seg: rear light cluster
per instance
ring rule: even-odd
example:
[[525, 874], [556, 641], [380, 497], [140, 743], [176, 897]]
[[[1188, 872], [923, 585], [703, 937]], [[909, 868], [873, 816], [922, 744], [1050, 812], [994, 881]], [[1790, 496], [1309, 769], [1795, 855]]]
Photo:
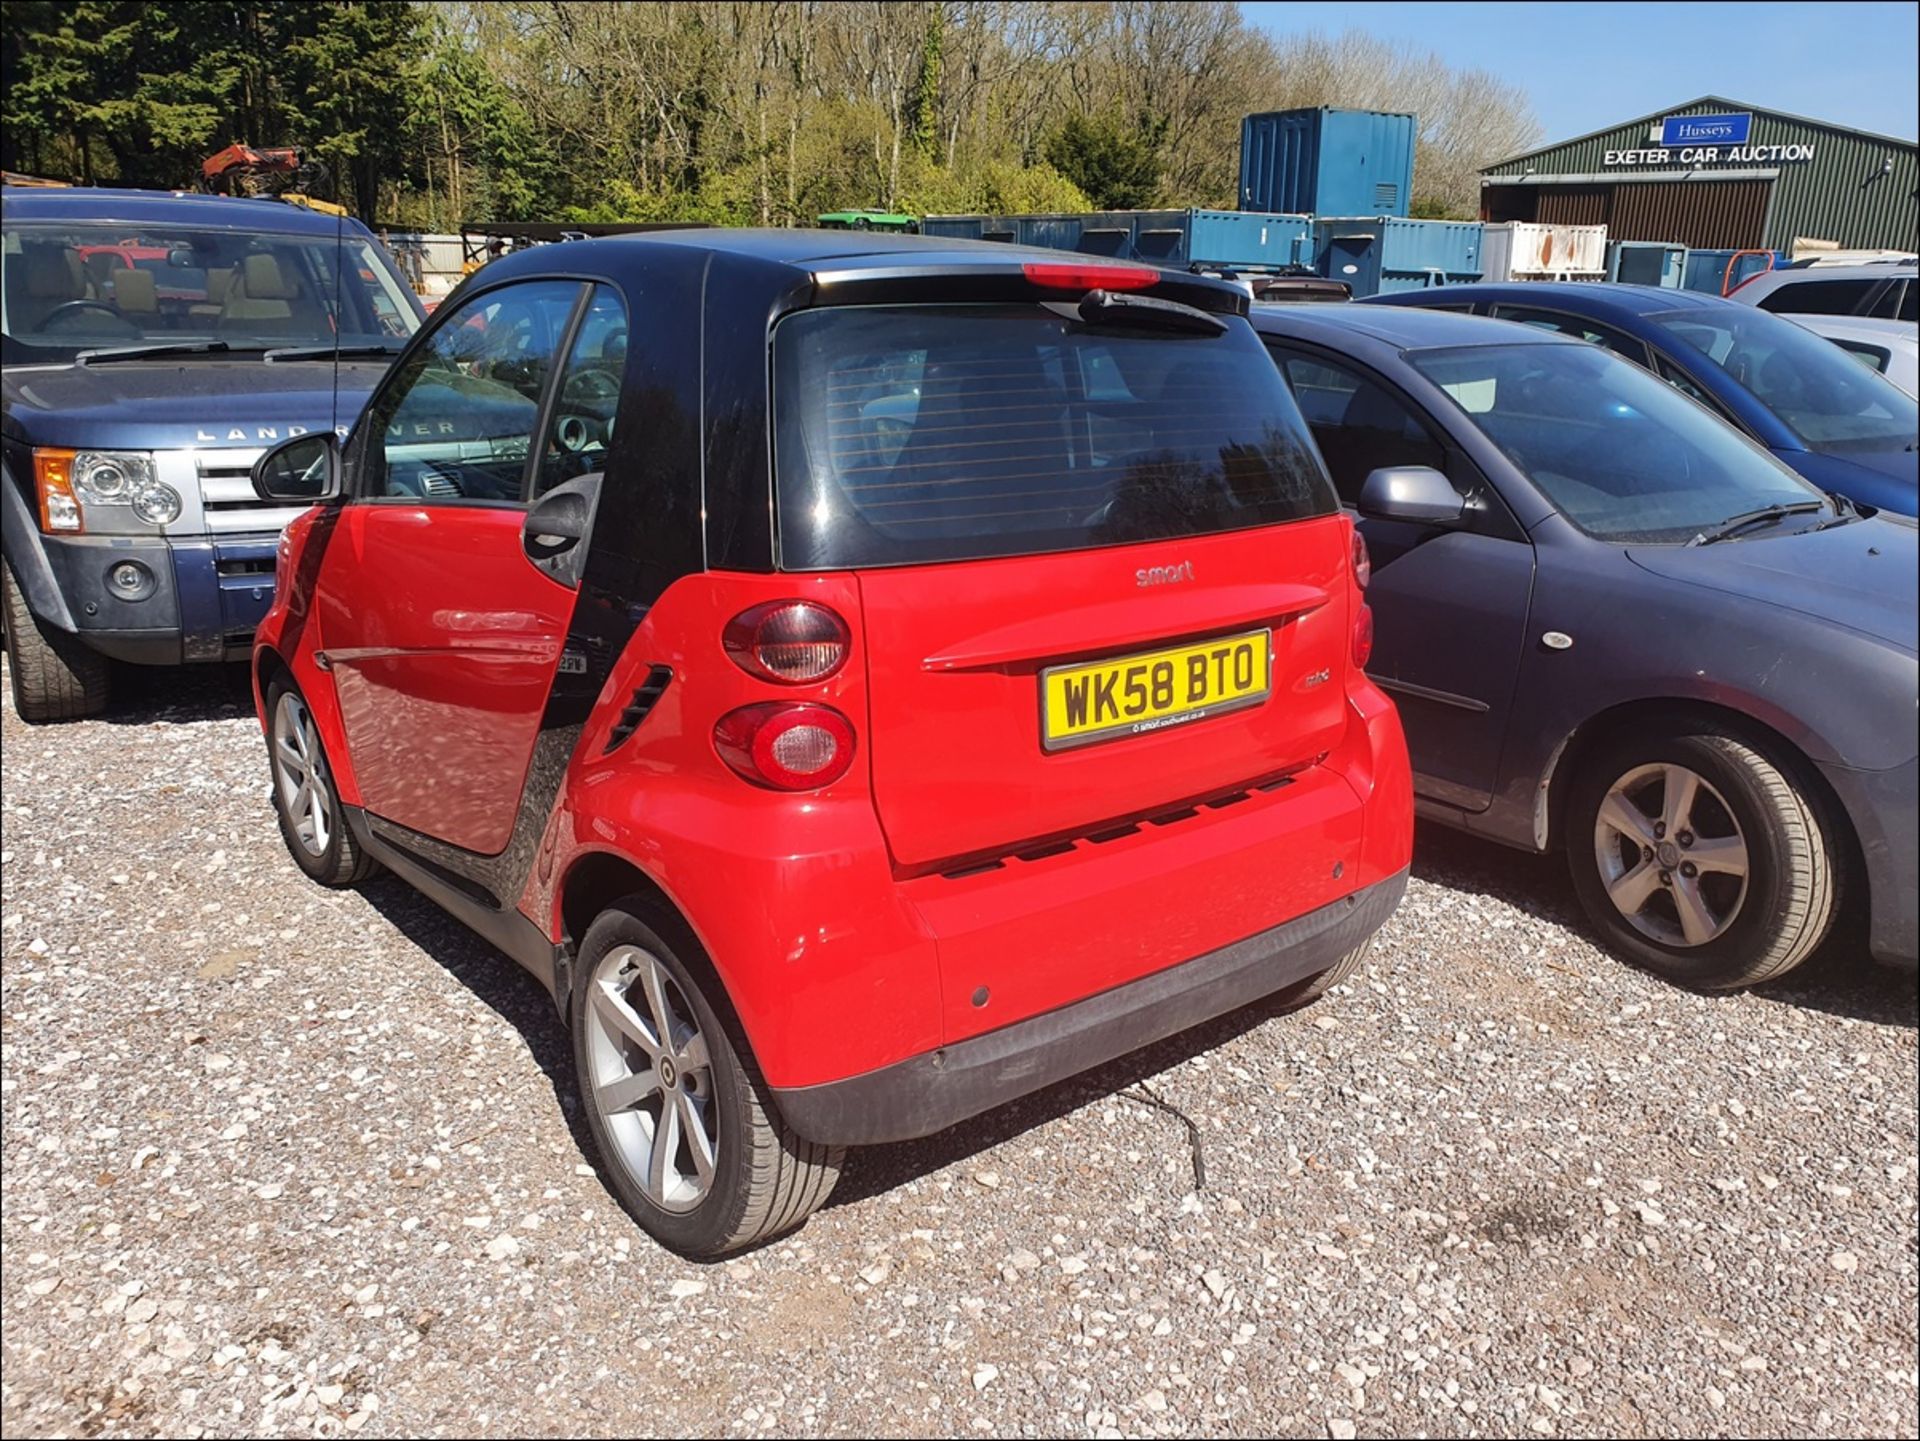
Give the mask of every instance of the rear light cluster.
[[[1356, 669], [1365, 669], [1370, 659], [1374, 642], [1374, 621], [1370, 606], [1363, 599], [1356, 612], [1351, 642], [1351, 659]], [[1364, 538], [1355, 526], [1352, 532], [1351, 555], [1352, 574], [1357, 588], [1364, 592], [1371, 579], [1371, 560]]]
[[[856, 740], [850, 721], [833, 707], [813, 702], [763, 702], [736, 708], [716, 722], [713, 739], [718, 754], [732, 770], [750, 782], [777, 790], [802, 791], [825, 787], [845, 775], [852, 763]], [[808, 685], [830, 678], [846, 664], [852, 636], [844, 620], [830, 608], [808, 601], [790, 600], [760, 604], [735, 617], [723, 630], [723, 648], [739, 668], [756, 679], [781, 685]]]
[[750, 705], [731, 711], [716, 724], [713, 738], [720, 756], [739, 776], [774, 789], [793, 791], [816, 789], [840, 779], [851, 765], [855, 741], [850, 723], [837, 711], [825, 705], [775, 702]]
[[730, 621], [723, 635], [724, 648], [739, 667], [758, 679], [788, 684], [807, 684], [824, 680], [838, 671], [846, 660], [851, 639], [845, 622], [832, 609], [807, 601], [778, 601], [755, 606]]

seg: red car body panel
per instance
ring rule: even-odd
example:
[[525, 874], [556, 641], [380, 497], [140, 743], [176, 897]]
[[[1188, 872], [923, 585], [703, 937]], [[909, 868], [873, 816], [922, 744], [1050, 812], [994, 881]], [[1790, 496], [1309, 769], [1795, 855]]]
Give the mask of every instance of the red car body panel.
[[319, 611], [347, 752], [353, 759], [361, 805], [390, 821], [482, 855], [496, 854], [506, 845], [574, 603], [574, 592], [533, 568], [521, 547], [521, 512], [493, 507], [381, 503], [346, 507], [319, 573]]
[[[1036, 665], [1081, 657], [1074, 644], [976, 669], [938, 666], [940, 656], [1021, 632], [1039, 600], [1034, 590], [992, 584], [1023, 568], [1073, 572], [1071, 594], [1167, 554], [1166, 544], [1022, 559], [867, 574], [769, 575], [713, 572], [677, 581], [652, 608], [612, 672], [577, 749], [518, 906], [558, 942], [564, 879], [586, 857], [612, 853], [637, 865], [675, 904], [716, 964], [771, 1085], [806, 1086], [860, 1074], [1112, 988], [1330, 902], [1405, 869], [1412, 842], [1411, 780], [1396, 711], [1343, 656], [1359, 594], [1347, 572], [1351, 523], [1339, 517], [1180, 543], [1198, 573], [1222, 578], [1176, 597], [1128, 596], [1119, 608], [1138, 617], [1166, 598], [1162, 627], [1115, 618], [1128, 649], [1273, 620], [1276, 685], [1265, 706], [1178, 728], [1043, 756], [1037, 741]], [[260, 630], [260, 643], [281, 656], [295, 615], [306, 628], [291, 652], [349, 802], [428, 834], [504, 845], [555, 652], [535, 646], [520, 621], [489, 632], [451, 620], [490, 593], [509, 618], [567, 595], [518, 555], [518, 511], [427, 506], [312, 511], [288, 529], [292, 576]], [[824, 702], [850, 718], [858, 740], [854, 767], [826, 789], [789, 796], [745, 784], [713, 752], [713, 723], [733, 707], [773, 698]], [[817, 685], [781, 686], [747, 676], [720, 646], [727, 620], [759, 602], [793, 597], [824, 604], [848, 620], [854, 637], [847, 664]], [[940, 875], [919, 862], [996, 843], [1127, 824], [1135, 831], [972, 874]], [[462, 526], [470, 578], [441, 569], [403, 584], [391, 547], [434, 522]], [[674, 678], [638, 733], [608, 754], [604, 748], [623, 703], [655, 665]], [[925, 766], [925, 796], [900, 773], [915, 849], [905, 856], [875, 778], [888, 764]], [[387, 574], [378, 633], [341, 598], [367, 594]], [[426, 715], [439, 760], [428, 770], [409, 744]], [[872, 616], [889, 611], [894, 657], [883, 663]], [[1301, 689], [1297, 682], [1324, 668], [1347, 681]], [[321, 563], [306, 554], [314, 530], [330, 528]], [[909, 634], [935, 665], [898, 658]], [[323, 589], [316, 607], [300, 577], [310, 573]], [[986, 695], [949, 703], [977, 679]], [[330, 674], [312, 667], [315, 648], [333, 660]], [[910, 626], [915, 602], [935, 623]], [[512, 743], [480, 741], [493, 725]]]
[[[863, 572], [859, 579], [864, 627], [875, 679], [871, 754], [879, 812], [895, 859], [910, 868], [1056, 835], [1271, 775], [1324, 753], [1343, 725], [1341, 687], [1324, 683], [1341, 669], [1348, 642], [1350, 524], [1340, 516], [1276, 527], [1167, 542], [963, 564]], [[1272, 628], [1273, 694], [1266, 704], [1187, 725], [1046, 754], [1037, 734], [1039, 673], [1050, 666], [1257, 628]], [[1189, 562], [1198, 580], [1142, 587], [1136, 572], [1170, 562]]]

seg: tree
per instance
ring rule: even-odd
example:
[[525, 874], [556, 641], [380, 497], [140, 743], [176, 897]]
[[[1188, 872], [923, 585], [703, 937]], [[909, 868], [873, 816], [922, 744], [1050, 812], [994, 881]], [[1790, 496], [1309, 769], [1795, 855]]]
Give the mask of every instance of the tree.
[[1067, 116], [1047, 142], [1045, 154], [1049, 165], [1087, 195], [1097, 210], [1141, 209], [1152, 202], [1159, 184], [1159, 163], [1154, 149], [1156, 127], [1149, 125], [1129, 126], [1109, 116], [1097, 118], [1076, 114]]

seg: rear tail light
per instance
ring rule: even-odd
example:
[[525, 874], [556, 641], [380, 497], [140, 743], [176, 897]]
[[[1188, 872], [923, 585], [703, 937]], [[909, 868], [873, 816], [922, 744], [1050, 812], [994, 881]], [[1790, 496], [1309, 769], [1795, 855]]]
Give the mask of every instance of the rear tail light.
[[1127, 266], [1045, 262], [1027, 262], [1022, 266], [1026, 277], [1033, 284], [1048, 288], [1086, 292], [1094, 290], [1129, 291], [1152, 287], [1160, 278], [1159, 272], [1150, 268]]
[[855, 736], [846, 717], [828, 706], [800, 703], [763, 703], [735, 709], [722, 717], [713, 730], [716, 751], [731, 769], [750, 782], [778, 790], [799, 791], [819, 789], [843, 777], [852, 763]]
[[723, 647], [740, 668], [757, 678], [784, 684], [806, 684], [823, 680], [837, 672], [847, 659], [851, 636], [844, 619], [827, 607], [807, 601], [789, 600], [760, 604], [733, 618], [723, 633]]
[[1368, 586], [1371, 576], [1371, 566], [1370, 555], [1364, 537], [1355, 527], [1352, 534], [1351, 562], [1353, 577], [1358, 588], [1364, 590]]
[[40, 525], [43, 532], [78, 533], [84, 530], [82, 513], [73, 486], [72, 469], [75, 452], [67, 449], [37, 448], [32, 452]]
[[1374, 643], [1374, 621], [1370, 606], [1363, 603], [1358, 609], [1353, 628], [1351, 650], [1352, 662], [1356, 669], [1365, 669], [1370, 659]]

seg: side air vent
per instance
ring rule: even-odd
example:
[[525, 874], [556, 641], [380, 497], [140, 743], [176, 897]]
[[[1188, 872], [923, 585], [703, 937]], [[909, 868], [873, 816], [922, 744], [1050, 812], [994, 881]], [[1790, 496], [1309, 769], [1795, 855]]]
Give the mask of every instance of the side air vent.
[[668, 667], [657, 665], [650, 668], [642, 685], [634, 691], [629, 704], [624, 708], [618, 721], [611, 731], [603, 754], [610, 753], [629, 739], [644, 721], [671, 681], [671, 671]]

